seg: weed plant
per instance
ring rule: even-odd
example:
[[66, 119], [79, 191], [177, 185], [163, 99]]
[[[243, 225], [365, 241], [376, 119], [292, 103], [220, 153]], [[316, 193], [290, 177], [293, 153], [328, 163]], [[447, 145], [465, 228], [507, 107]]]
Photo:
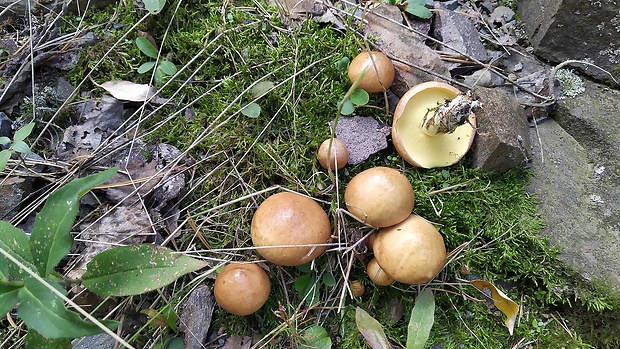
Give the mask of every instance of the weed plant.
[[[283, 188], [312, 196], [324, 206], [334, 221], [334, 244], [313, 265], [300, 268], [286, 268], [269, 265], [273, 291], [266, 305], [254, 315], [239, 318], [216, 308], [211, 332], [254, 337], [268, 347], [292, 347], [303, 342], [303, 331], [316, 323], [327, 330], [337, 348], [362, 348], [366, 345], [355, 325], [355, 306], [363, 307], [383, 325], [391, 342], [403, 345], [406, 341], [406, 326], [419, 287], [398, 284], [392, 287], [374, 287], [364, 272], [367, 253], [355, 243], [370, 230], [343, 214], [342, 194], [348, 180], [365, 169], [381, 165], [399, 169], [410, 179], [416, 194], [415, 212], [437, 224], [449, 251], [455, 251], [443, 272], [431, 283], [436, 295], [435, 323], [427, 346], [437, 343], [444, 348], [510, 348], [528, 345], [541, 348], [617, 347], [616, 324], [601, 328], [604, 333], [589, 331], [598, 320], [615, 318], [619, 303], [611, 294], [592, 287], [557, 260], [558, 251], [537, 235], [545, 222], [536, 213], [536, 199], [525, 191], [530, 173], [520, 169], [497, 175], [470, 168], [467, 159], [446, 169], [422, 170], [406, 165], [391, 145], [359, 165], [349, 166], [332, 176], [321, 169], [316, 160], [317, 146], [330, 135], [328, 123], [336, 116], [336, 106], [351, 85], [337, 64], [345, 57], [352, 58], [359, 52], [361, 39], [350, 16], [343, 17], [349, 29], [340, 31], [311, 20], [296, 20], [259, 1], [171, 1], [157, 16], [150, 16], [131, 3], [104, 11], [88, 10], [81, 20], [101, 37], [98, 43], [82, 52], [79, 63], [67, 77], [76, 86], [88, 75], [98, 82], [120, 79], [147, 84], [153, 77], [136, 73], [145, 58], [133, 44], [139, 30], [149, 33], [160, 45], [160, 52], [178, 67], [178, 72], [159, 88], [159, 94], [172, 102], [165, 106], [144, 105], [125, 119], [139, 130], [132, 136], [148, 143], [166, 142], [180, 148], [189, 165], [183, 169], [189, 184], [179, 208], [186, 218], [170, 238], [178, 250], [211, 263], [210, 270], [139, 298], [123, 299], [124, 309], [140, 309], [146, 302], [154, 309], [170, 308], [180, 314], [185, 298], [199, 282], [212, 286], [211, 276], [226, 261], [258, 259], [248, 235], [252, 213], [264, 198]], [[468, 281], [477, 277], [493, 282], [522, 307], [512, 337], [508, 333], [503, 318]], [[134, 347], [155, 348], [179, 334], [169, 326], [150, 326], [153, 319], [126, 336]], [[310, 304], [294, 285], [302, 276], [321, 286], [317, 304]], [[389, 125], [391, 120], [382, 109], [357, 107], [356, 115], [369, 116]], [[263, 81], [273, 82], [273, 88], [259, 98], [252, 97], [252, 86]], [[346, 288], [352, 280], [359, 280], [367, 289], [361, 297], [351, 297]], [[251, 102], [261, 106], [260, 116], [251, 119], [240, 111]], [[68, 19], [61, 30], [72, 31], [77, 21]], [[380, 97], [372, 96], [368, 104], [383, 107]], [[87, 82], [83, 84], [96, 96], [103, 92]], [[15, 332], [2, 330], [8, 344]], [[334, 282], [323, 282], [325, 272], [333, 276]]]

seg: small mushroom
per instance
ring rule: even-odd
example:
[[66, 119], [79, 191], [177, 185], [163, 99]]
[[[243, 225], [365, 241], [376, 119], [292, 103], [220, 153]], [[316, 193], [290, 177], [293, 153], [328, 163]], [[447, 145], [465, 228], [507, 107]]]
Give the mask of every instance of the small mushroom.
[[260, 309], [268, 299], [271, 288], [270, 280], [267, 274], [261, 267], [256, 264], [247, 263], [247, 264], [232, 263], [226, 265], [221, 271], [216, 278], [214, 288], [214, 295], [217, 303], [226, 311], [233, 314], [243, 316], [251, 314]]
[[383, 271], [375, 257], [368, 262], [366, 270], [368, 275], [371, 280], [374, 283], [380, 286], [387, 286], [392, 284], [396, 280]]
[[468, 94], [461, 94], [459, 90], [452, 86], [441, 82], [425, 82], [414, 87], [403, 96], [396, 107], [394, 114], [392, 128], [392, 136], [395, 147], [399, 154], [408, 162], [416, 167], [431, 168], [449, 166], [459, 161], [467, 152], [471, 146], [476, 132], [476, 121], [474, 109], [481, 107], [481, 103], [475, 100]]
[[365, 73], [357, 87], [370, 93], [381, 92], [384, 88], [387, 89], [392, 85], [394, 78], [394, 67], [390, 59], [383, 53], [376, 51], [369, 52], [365, 51], [357, 55], [351, 62], [348, 69], [348, 77], [353, 84], [364, 71]]
[[349, 212], [363, 222], [374, 227], [387, 227], [401, 222], [411, 214], [414, 206], [414, 191], [407, 177], [395, 169], [384, 167], [373, 167], [362, 172], [353, 177], [346, 187], [344, 195], [346, 205]]
[[374, 243], [374, 255], [380, 267], [389, 275], [397, 281], [409, 284], [418, 284], [425, 283], [433, 279], [444, 266], [446, 259], [446, 250], [443, 238], [436, 228], [429, 222], [418, 215], [413, 214], [404, 221], [394, 226], [381, 229]]
[[327, 139], [323, 141], [319, 148], [317, 156], [320, 164], [323, 168], [332, 170], [337, 169], [341, 169], [346, 166], [349, 159], [349, 153], [347, 148], [345, 144], [340, 140], [336, 138], [331, 139]]
[[310, 246], [312, 245], [328, 243], [331, 237], [331, 225], [328, 217], [320, 205], [310, 198], [296, 193], [288, 192], [282, 192], [273, 195], [268, 198], [259, 206], [254, 215], [251, 224], [251, 238], [259, 254], [272, 263], [284, 266], [294, 266], [308, 263], [323, 253], [327, 246]]

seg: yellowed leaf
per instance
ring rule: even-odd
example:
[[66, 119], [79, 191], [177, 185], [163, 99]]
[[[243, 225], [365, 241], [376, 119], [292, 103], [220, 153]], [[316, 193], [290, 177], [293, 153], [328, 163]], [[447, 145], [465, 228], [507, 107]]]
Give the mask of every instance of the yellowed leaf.
[[519, 305], [513, 301], [506, 295], [500, 290], [495, 287], [494, 285], [487, 281], [481, 280], [472, 280], [471, 282], [474, 286], [480, 290], [487, 289], [491, 291], [491, 295], [495, 306], [503, 313], [507, 316], [506, 322], [505, 323], [509, 331], [512, 336], [514, 327], [517, 314], [519, 310]]
[[145, 314], [150, 318], [152, 319], [150, 323], [155, 326], [163, 327], [167, 327], [168, 325], [164, 318], [162, 314], [160, 314], [157, 310], [148, 308], [150, 309], [143, 309], [139, 312]]

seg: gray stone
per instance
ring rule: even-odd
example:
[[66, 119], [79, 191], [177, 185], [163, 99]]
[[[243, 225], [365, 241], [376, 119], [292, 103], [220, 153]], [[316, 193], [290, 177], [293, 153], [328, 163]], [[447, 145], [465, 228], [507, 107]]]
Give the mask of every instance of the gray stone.
[[[379, 50], [399, 60], [393, 60], [395, 68], [395, 80], [391, 89], [396, 95], [401, 96], [413, 86], [426, 81], [444, 81], [436, 75], [450, 79], [450, 74], [446, 65], [435, 51], [425, 45], [423, 37], [412, 32], [404, 26], [400, 24], [402, 17], [400, 10], [396, 6], [381, 4], [366, 15], [367, 24], [366, 29], [366, 34], [375, 38]], [[417, 68], [418, 66], [437, 75], [427, 73]]]
[[87, 337], [77, 338], [72, 341], [72, 345], [74, 349], [112, 349], [116, 348], [116, 340], [107, 334], [104, 333]]
[[507, 23], [511, 21], [515, 18], [515, 12], [511, 9], [509, 7], [503, 6], [498, 6], [498, 7], [494, 9], [490, 16], [490, 20], [492, 23], [503, 24]]
[[197, 349], [204, 348], [203, 344], [207, 336], [211, 323], [212, 315], [214, 308], [214, 298], [209, 286], [202, 286], [193, 290], [183, 306], [183, 310], [181, 316], [180, 330], [185, 333], [185, 348], [190, 349]]
[[[550, 239], [551, 243], [561, 248], [560, 258], [589, 280], [603, 278], [620, 288], [620, 229], [617, 203], [612, 205], [602, 198], [605, 194], [597, 184], [604, 177], [610, 177], [609, 170], [598, 165], [592, 166], [589, 150], [585, 148], [557, 123], [551, 119], [547, 119], [530, 130], [534, 147], [532, 169], [535, 175], [531, 180], [528, 190], [540, 200], [539, 211], [545, 220], [546, 226], [540, 233]], [[600, 214], [601, 209], [610, 211], [615, 210], [615, 220]], [[616, 168], [615, 173], [610, 175], [617, 178], [618, 173]]]
[[[391, 132], [391, 127], [380, 123], [375, 119], [371, 117], [364, 117], [356, 116], [352, 117], [340, 116], [337, 126], [335, 136], [345, 144], [349, 152], [349, 157], [348, 164], [359, 164], [367, 159], [373, 154], [388, 147], [387, 137]], [[333, 121], [331, 121], [329, 126], [333, 127]]]
[[[615, 71], [617, 76], [620, 65], [620, 2], [613, 0], [583, 1], [579, 0], [519, 0], [518, 5], [518, 11], [523, 21], [535, 54], [556, 63], [571, 59], [587, 60], [609, 71]], [[609, 75], [591, 67], [583, 69], [588, 75], [603, 81], [609, 79]]]
[[31, 182], [25, 178], [19, 177], [8, 177], [0, 182], [0, 196], [3, 200], [0, 200], [0, 219], [7, 221], [14, 217], [19, 212], [19, 208], [22, 201], [31, 191]]
[[[443, 10], [436, 13], [435, 22], [434, 37], [446, 45], [440, 45], [439, 49], [444, 52], [451, 54], [457, 54], [461, 53], [466, 54], [480, 61], [486, 61], [488, 57], [486, 49], [482, 43], [472, 20], [463, 14], [447, 10]], [[445, 46], [451, 47], [451, 49]]]
[[476, 135], [468, 156], [472, 159], [472, 166], [488, 171], [503, 172], [515, 167], [525, 167], [530, 159], [530, 140], [527, 120], [524, 115], [522, 107], [508, 95], [500, 90], [481, 87], [476, 87], [472, 90], [474, 95], [482, 104], [482, 108], [476, 111], [477, 127]]
[[12, 121], [4, 112], [0, 112], [0, 137], [7, 137], [11, 138], [13, 133], [12, 130], [12, 126], [13, 122]]

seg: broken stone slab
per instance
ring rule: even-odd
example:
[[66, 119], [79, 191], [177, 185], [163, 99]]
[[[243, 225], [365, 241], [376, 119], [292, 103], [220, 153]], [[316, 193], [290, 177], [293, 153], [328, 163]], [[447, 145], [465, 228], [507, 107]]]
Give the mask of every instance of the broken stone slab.
[[[375, 38], [378, 49], [388, 55], [408, 64], [393, 60], [395, 71], [395, 78], [391, 90], [400, 97], [415, 85], [428, 81], [443, 81], [451, 78], [448, 68], [437, 53], [425, 44], [425, 38], [416, 34], [401, 24], [402, 16], [400, 9], [392, 5], [381, 4], [368, 13], [365, 18], [367, 22], [365, 29], [366, 34]], [[429, 74], [411, 65], [422, 68], [435, 74]]]
[[591, 163], [600, 172], [595, 176], [591, 195], [594, 202], [599, 203], [592, 208], [596, 215], [608, 225], [620, 228], [620, 124], [618, 124], [618, 111], [620, 111], [620, 91], [583, 79], [583, 92], [572, 97], [560, 98], [557, 103], [556, 109], [551, 115], [561, 127], [586, 149]]
[[[547, 60], [558, 63], [572, 59], [589, 61], [609, 71], [616, 71], [615, 76], [620, 66], [620, 2], [607, 0], [601, 1], [557, 0], [518, 0], [517, 11], [525, 24], [525, 28], [534, 49], [534, 53]], [[590, 67], [582, 69], [586, 74], [604, 82], [609, 79], [609, 75], [597, 69]]]
[[183, 305], [183, 309], [180, 318], [180, 330], [184, 332], [185, 344], [185, 348], [190, 349], [197, 349], [204, 348], [203, 344], [208, 335], [215, 303], [213, 294], [208, 286], [201, 286], [193, 290]]
[[[605, 168], [592, 162], [590, 150], [575, 139], [553, 119], [546, 119], [530, 129], [533, 142], [533, 157], [531, 169], [534, 174], [527, 189], [540, 201], [539, 211], [544, 218], [546, 225], [540, 233], [548, 238], [552, 244], [562, 249], [559, 257], [588, 280], [600, 279], [606, 280], [620, 290], [620, 221], [619, 217], [620, 205], [602, 200], [606, 190], [616, 188], [618, 182], [608, 183], [602, 188], [603, 177], [612, 177], [614, 170]], [[606, 211], [610, 214], [606, 217], [601, 211]], [[618, 171], [616, 167], [615, 174], [617, 179]]]
[[473, 144], [468, 154], [472, 162], [472, 166], [479, 168], [486, 171], [503, 172], [516, 167], [525, 167], [530, 159], [530, 143], [529, 126], [521, 105], [508, 95], [500, 90], [482, 87], [475, 87], [472, 91], [475, 98], [482, 102], [482, 108], [475, 111], [476, 117], [477, 129]]
[[[488, 58], [487, 51], [481, 41], [472, 19], [464, 14], [442, 9], [435, 12], [434, 28], [433, 33], [435, 38], [443, 42], [446, 45], [439, 45], [439, 50], [451, 54], [458, 55], [462, 53], [470, 56], [484, 63]], [[458, 63], [448, 63], [448, 67], [455, 67], [461, 65]]]

